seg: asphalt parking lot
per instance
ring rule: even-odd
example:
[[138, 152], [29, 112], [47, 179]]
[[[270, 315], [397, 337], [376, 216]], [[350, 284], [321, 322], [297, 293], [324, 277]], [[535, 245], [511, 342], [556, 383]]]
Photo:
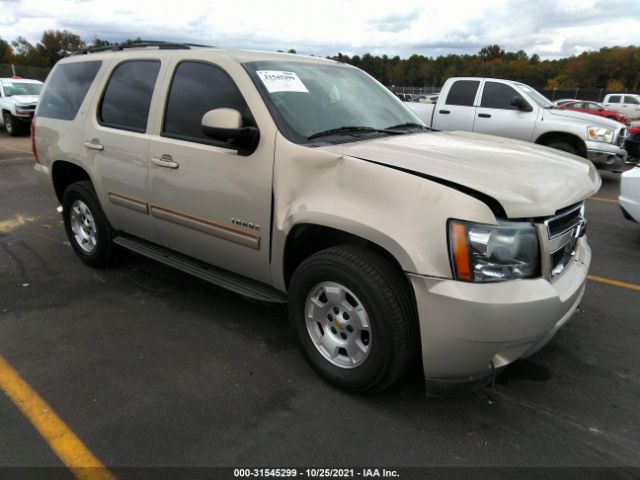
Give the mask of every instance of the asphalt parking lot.
[[[602, 190], [587, 202], [588, 237], [594, 252], [591, 280], [579, 311], [546, 348], [528, 360], [515, 363], [498, 379], [495, 399], [489, 389], [456, 398], [433, 399], [424, 397], [418, 368], [390, 390], [372, 398], [341, 393], [318, 378], [298, 353], [283, 307], [254, 303], [152, 262], [123, 252], [116, 266], [100, 271], [83, 266], [68, 245], [56, 206], [40, 191], [33, 174], [29, 138], [10, 138], [0, 132], [0, 355], [50, 407], [94, 456], [122, 479], [129, 474], [117, 467], [296, 466], [595, 467], [622, 466], [625, 470], [599, 472], [600, 478], [640, 478], [640, 450], [640, 225], [624, 220], [617, 203], [619, 175], [604, 173]], [[14, 478], [8, 467], [59, 467], [63, 465], [44, 439], [5, 393], [0, 392], [0, 478]], [[65, 468], [58, 469], [61, 478], [73, 478]], [[605, 280], [624, 282], [620, 287]]]

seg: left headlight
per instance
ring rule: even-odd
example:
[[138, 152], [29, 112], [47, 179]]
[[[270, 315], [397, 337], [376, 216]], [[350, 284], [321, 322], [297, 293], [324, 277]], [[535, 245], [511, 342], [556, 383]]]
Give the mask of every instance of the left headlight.
[[501, 281], [519, 278], [529, 278], [537, 276], [540, 270], [539, 247], [537, 233], [533, 224], [526, 222], [513, 222], [501, 221], [496, 225], [480, 224], [455, 220], [449, 220], [448, 224], [449, 236], [449, 250], [454, 278], [458, 280], [476, 282], [490, 282]]
[[591, 126], [587, 128], [587, 135], [589, 140], [610, 143], [612, 143], [614, 137], [615, 129], [613, 128]]

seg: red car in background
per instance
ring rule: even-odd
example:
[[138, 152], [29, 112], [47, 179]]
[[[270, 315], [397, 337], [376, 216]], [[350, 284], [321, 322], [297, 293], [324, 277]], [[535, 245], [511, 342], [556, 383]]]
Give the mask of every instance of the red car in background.
[[629, 121], [624, 115], [612, 110], [608, 110], [596, 102], [588, 101], [574, 101], [562, 102], [559, 106], [559, 108], [573, 110], [596, 115], [618, 121], [625, 124]]

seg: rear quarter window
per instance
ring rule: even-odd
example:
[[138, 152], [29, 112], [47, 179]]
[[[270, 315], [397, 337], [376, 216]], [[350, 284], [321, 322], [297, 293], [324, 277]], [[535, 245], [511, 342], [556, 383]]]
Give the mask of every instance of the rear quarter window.
[[448, 105], [469, 106], [473, 106], [475, 98], [480, 82], [472, 80], [458, 80], [453, 83], [447, 96], [446, 103]]
[[74, 120], [93, 81], [102, 63], [101, 61], [87, 61], [61, 64], [56, 67], [48, 81], [38, 109], [38, 116], [64, 120]]
[[98, 118], [101, 125], [114, 128], [142, 133], [146, 131], [147, 121], [154, 89], [160, 66], [160, 60], [128, 60], [117, 65], [113, 71], [106, 87], [99, 107]]

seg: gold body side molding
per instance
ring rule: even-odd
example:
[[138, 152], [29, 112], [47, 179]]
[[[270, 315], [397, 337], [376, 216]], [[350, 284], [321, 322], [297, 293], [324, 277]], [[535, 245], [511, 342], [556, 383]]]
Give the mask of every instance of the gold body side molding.
[[207, 220], [155, 205], [151, 205], [150, 210], [153, 217], [167, 221], [210, 235], [255, 249], [259, 249], [260, 243], [260, 236], [255, 233], [231, 226]]

